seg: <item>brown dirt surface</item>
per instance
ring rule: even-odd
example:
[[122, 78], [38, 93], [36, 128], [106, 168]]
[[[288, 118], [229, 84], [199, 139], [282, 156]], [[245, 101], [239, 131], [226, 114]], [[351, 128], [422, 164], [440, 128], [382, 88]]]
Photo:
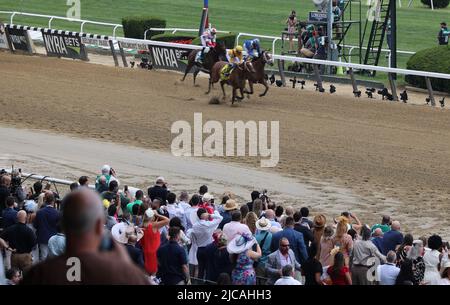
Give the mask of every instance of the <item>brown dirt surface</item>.
[[[276, 120], [280, 122], [280, 163], [273, 170], [314, 186], [315, 181], [330, 182], [350, 189], [362, 197], [360, 217], [370, 223], [378, 222], [384, 212], [404, 221], [405, 228], [421, 233], [440, 233], [445, 235], [449, 228], [450, 176], [450, 114], [448, 109], [443, 109], [354, 98], [271, 86], [267, 96], [263, 98], [253, 97], [231, 107], [229, 100], [218, 105], [207, 104], [212, 96], [220, 96], [220, 89], [217, 85], [211, 95], [206, 97], [207, 79], [198, 79], [200, 87], [192, 87], [192, 76], [183, 83], [178, 73], [118, 68], [53, 58], [22, 56], [0, 52], [0, 107], [2, 115], [0, 121], [3, 126], [41, 129], [83, 137], [88, 137], [170, 152], [171, 133], [169, 128], [174, 121], [185, 120], [193, 122], [193, 112], [203, 112], [203, 121], [216, 120], [222, 123], [226, 120]], [[235, 162], [259, 168], [259, 159], [247, 157], [223, 158], [228, 162]], [[312, 208], [316, 211], [325, 211], [334, 204], [331, 198], [329, 204]], [[308, 204], [300, 199], [292, 204]], [[257, 93], [262, 92], [262, 87], [256, 86]], [[350, 211], [358, 206], [347, 206]], [[228, 98], [232, 94], [227, 87]]]

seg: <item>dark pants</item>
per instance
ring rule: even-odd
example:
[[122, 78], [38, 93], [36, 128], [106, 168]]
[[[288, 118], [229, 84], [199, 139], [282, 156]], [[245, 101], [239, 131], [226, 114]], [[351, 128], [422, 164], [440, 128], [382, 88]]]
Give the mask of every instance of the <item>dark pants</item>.
[[373, 282], [369, 280], [369, 267], [360, 265], [354, 265], [352, 268], [352, 285], [371, 285], [374, 283]]
[[198, 278], [202, 280], [205, 278], [207, 259], [208, 259], [206, 249], [205, 247], [199, 247], [197, 251], [198, 269]]

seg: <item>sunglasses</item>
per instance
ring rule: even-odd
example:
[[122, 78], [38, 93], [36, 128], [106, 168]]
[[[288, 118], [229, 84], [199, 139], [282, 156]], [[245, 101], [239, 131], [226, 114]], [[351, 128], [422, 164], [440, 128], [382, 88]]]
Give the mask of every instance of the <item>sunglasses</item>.
[[281, 247], [290, 247], [290, 245], [281, 245]]

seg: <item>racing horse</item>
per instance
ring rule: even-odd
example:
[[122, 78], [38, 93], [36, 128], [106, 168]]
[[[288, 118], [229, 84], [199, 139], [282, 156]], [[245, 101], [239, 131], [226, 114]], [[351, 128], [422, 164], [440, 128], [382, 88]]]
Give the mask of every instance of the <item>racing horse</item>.
[[[218, 61], [220, 62], [215, 63], [211, 71], [208, 90], [206, 94], [210, 93], [212, 85], [220, 81], [221, 88], [223, 93], [223, 98], [225, 101], [226, 95], [224, 85], [227, 84], [233, 87], [232, 94], [232, 103], [233, 105], [236, 99], [241, 100], [244, 98], [244, 92], [246, 81], [251, 75], [255, 73], [252, 62], [246, 61], [240, 64], [232, 70], [227, 80], [221, 79], [222, 70], [229, 63], [222, 61]], [[241, 95], [240, 97], [236, 95], [236, 90], [239, 89]]]
[[187, 75], [195, 65], [195, 70], [193, 74], [193, 80], [195, 86], [197, 74], [201, 71], [210, 75], [211, 71], [214, 64], [222, 60], [225, 60], [226, 56], [226, 48], [224, 43], [217, 43], [214, 47], [210, 47], [210, 49], [208, 53], [204, 55], [203, 63], [201, 64], [195, 61], [198, 53], [202, 50], [192, 50], [188, 55], [188, 63], [186, 68], [185, 73], [181, 81], [184, 81]]
[[249, 83], [250, 91], [244, 91], [244, 93], [249, 94], [253, 94], [254, 92], [253, 88], [253, 84], [261, 84], [265, 87], [265, 91], [258, 96], [262, 97], [266, 95], [269, 89], [265, 75], [265, 65], [268, 64], [273, 67], [273, 60], [271, 54], [264, 50], [258, 58], [253, 59], [252, 63], [255, 73], [249, 75], [248, 81]]

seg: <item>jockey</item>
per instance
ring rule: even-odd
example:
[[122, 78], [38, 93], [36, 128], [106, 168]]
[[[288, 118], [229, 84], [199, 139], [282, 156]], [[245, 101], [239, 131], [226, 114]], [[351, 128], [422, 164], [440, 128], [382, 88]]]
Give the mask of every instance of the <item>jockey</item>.
[[261, 52], [260, 47], [260, 42], [258, 38], [251, 40], [246, 40], [243, 45], [245, 50], [247, 53], [247, 58], [251, 58], [250, 59], [259, 57]]
[[228, 77], [232, 69], [236, 67], [238, 65], [243, 62], [243, 50], [242, 46], [238, 45], [233, 49], [229, 50], [226, 55], [228, 61], [228, 65], [226, 65], [224, 70], [223, 71], [223, 76]]
[[200, 37], [203, 48], [202, 51], [197, 54], [197, 56], [196, 61], [200, 63], [204, 60], [204, 55], [208, 53], [211, 47], [214, 47], [216, 44], [216, 32], [217, 32], [215, 28], [207, 28]]

